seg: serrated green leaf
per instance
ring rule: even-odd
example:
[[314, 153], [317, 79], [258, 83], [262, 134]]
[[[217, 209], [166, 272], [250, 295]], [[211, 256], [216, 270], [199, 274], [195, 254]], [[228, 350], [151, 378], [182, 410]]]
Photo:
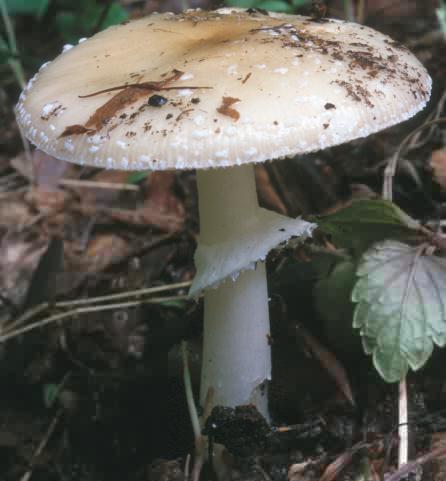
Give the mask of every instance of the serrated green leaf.
[[374, 365], [384, 379], [389, 382], [399, 381], [405, 376], [409, 367], [416, 370], [424, 365], [432, 353], [434, 345], [444, 346], [446, 342], [446, 259], [428, 255], [418, 247], [414, 247], [395, 241], [386, 241], [375, 245], [365, 253], [357, 271], [358, 279], [352, 293], [352, 301], [358, 304], [355, 309], [353, 326], [360, 330], [365, 351], [373, 356]]
[[354, 202], [349, 206], [330, 215], [317, 218], [318, 227], [325, 233], [331, 235], [336, 245], [340, 247], [352, 248], [360, 254], [374, 243], [390, 238], [401, 239], [414, 233], [419, 224], [408, 216], [392, 202], [381, 200], [360, 200]]

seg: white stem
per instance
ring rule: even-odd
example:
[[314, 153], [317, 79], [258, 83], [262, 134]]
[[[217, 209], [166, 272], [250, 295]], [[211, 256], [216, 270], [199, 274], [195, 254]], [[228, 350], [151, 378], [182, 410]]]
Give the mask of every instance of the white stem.
[[[214, 392], [213, 404], [233, 407], [240, 404], [255, 403], [260, 412], [268, 417], [266, 381], [270, 379], [271, 369], [271, 357], [268, 339], [269, 329], [268, 296], [264, 263], [259, 262], [255, 269], [242, 272], [236, 280], [227, 280], [214, 289], [205, 290], [204, 311], [204, 333], [201, 390], [201, 402], [203, 403], [209, 388], [213, 388]], [[245, 166], [196, 172], [199, 194], [200, 224], [200, 245], [208, 246], [220, 242], [221, 238], [237, 237], [239, 232], [245, 230], [246, 226], [257, 221], [256, 216], [259, 211], [253, 166]]]

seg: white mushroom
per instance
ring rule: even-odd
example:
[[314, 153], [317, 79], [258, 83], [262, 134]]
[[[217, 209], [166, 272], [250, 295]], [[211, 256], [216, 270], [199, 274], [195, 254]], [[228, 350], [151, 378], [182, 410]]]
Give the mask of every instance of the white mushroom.
[[67, 161], [125, 169], [197, 169], [201, 235], [195, 258], [197, 273], [190, 293], [194, 296], [205, 289], [204, 349], [201, 400], [211, 386], [215, 390], [214, 403], [230, 406], [254, 402], [267, 415], [266, 381], [270, 378], [268, 295], [263, 261], [271, 248], [293, 236], [309, 236], [313, 226], [298, 219], [292, 219], [258, 208], [252, 163], [316, 150], [362, 137], [409, 118], [424, 107], [430, 95], [431, 79], [415, 57], [391, 39], [367, 27], [336, 20], [322, 19], [315, 21], [306, 17], [248, 11], [227, 8], [211, 12], [189, 11], [179, 15], [157, 14], [108, 29], [73, 47], [40, 71], [17, 104], [17, 118], [25, 133], [43, 151]]

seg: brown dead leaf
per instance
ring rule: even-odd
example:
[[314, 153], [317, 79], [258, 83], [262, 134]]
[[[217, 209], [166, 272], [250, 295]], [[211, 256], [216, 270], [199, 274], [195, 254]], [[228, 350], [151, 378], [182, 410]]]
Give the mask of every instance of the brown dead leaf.
[[446, 190], [446, 148], [444, 148], [433, 151], [431, 156], [430, 167], [432, 168], [435, 181], [441, 186], [443, 190]]
[[260, 199], [265, 208], [272, 210], [281, 214], [287, 215], [287, 209], [274, 188], [271, 183], [271, 181], [268, 173], [264, 166], [260, 164], [255, 166], [255, 171], [256, 181]]
[[315, 357], [318, 359], [321, 364], [327, 371], [347, 400], [355, 407], [355, 402], [353, 394], [346, 371], [338, 359], [327, 349], [313, 336], [305, 329], [301, 326], [298, 326], [298, 332], [303, 338], [307, 346]]
[[174, 191], [176, 180], [176, 175], [174, 172], [166, 171], [159, 171], [157, 172], [152, 172], [147, 180], [148, 188], [148, 193], [147, 204], [154, 208], [158, 209], [162, 213], [175, 216], [179, 219], [184, 219], [185, 214], [185, 210], [182, 203], [175, 194]]
[[41, 257], [47, 248], [47, 244], [37, 241], [29, 242], [25, 240], [25, 234], [7, 236], [1, 241], [0, 249], [2, 254], [0, 257], [0, 290], [4, 291], [7, 297], [16, 305], [21, 305], [26, 294], [33, 273]]
[[183, 227], [183, 219], [175, 215], [161, 213], [157, 208], [147, 204], [144, 205], [144, 206], [136, 210], [122, 209], [105, 209], [103, 212], [110, 216], [110, 218], [116, 221], [127, 223], [136, 226], [150, 226], [158, 228], [160, 231], [165, 232], [172, 233], [180, 231]]
[[[438, 481], [446, 479], [446, 454], [439, 456], [433, 460], [432, 465], [433, 463], [434, 479], [436, 481]], [[438, 432], [431, 435], [431, 449], [434, 450], [446, 447], [446, 432]]]
[[222, 97], [222, 101], [221, 105], [215, 110], [223, 115], [231, 117], [234, 121], [236, 121], [240, 118], [240, 114], [236, 109], [232, 108], [232, 105], [238, 102], [240, 102], [240, 99], [228, 96], [224, 96]]
[[[171, 172], [152, 172], [146, 181], [147, 187], [143, 203], [135, 208], [120, 208], [119, 203], [123, 198], [119, 196], [120, 191], [102, 191], [91, 189], [83, 196], [81, 204], [76, 209], [90, 217], [97, 215], [107, 216], [111, 220], [137, 226], [152, 226], [163, 232], [173, 233], [181, 230], [184, 226], [185, 212], [183, 204], [174, 194], [175, 174]], [[117, 171], [100, 171], [93, 180], [122, 183], [127, 179], [129, 173]], [[132, 205], [128, 201], [126, 206]]]
[[318, 481], [333, 481], [343, 469], [347, 466], [352, 463], [353, 456], [357, 451], [363, 447], [363, 443], [358, 443], [350, 449], [346, 451], [340, 455], [332, 462], [327, 466], [322, 476]]
[[288, 481], [309, 481], [309, 477], [305, 475], [306, 467], [310, 464], [310, 460], [305, 462], [292, 464], [289, 468], [288, 471]]
[[68, 192], [62, 191], [47, 191], [37, 188], [31, 188], [26, 194], [25, 198], [28, 203], [41, 214], [48, 216], [53, 216], [63, 211], [72, 197]]
[[127, 257], [131, 251], [128, 242], [121, 237], [114, 234], [105, 234], [101, 235], [96, 235], [90, 242], [87, 248], [80, 259], [79, 269], [87, 273], [100, 273], [112, 265]]
[[0, 202], [0, 226], [8, 230], [16, 230], [21, 228], [29, 223], [34, 216], [30, 209], [25, 202], [19, 199], [8, 199], [8, 202]]
[[112, 207], [129, 207], [135, 205], [134, 192], [130, 196], [128, 192], [124, 193], [119, 188], [115, 189], [98, 189], [94, 188], [94, 182], [113, 184], [127, 184], [127, 180], [129, 175], [127, 171], [111, 170], [104, 170], [99, 171], [88, 179], [91, 183], [88, 188], [74, 185], [69, 187], [70, 190], [76, 192], [81, 202], [90, 205], [97, 204], [101, 206]]

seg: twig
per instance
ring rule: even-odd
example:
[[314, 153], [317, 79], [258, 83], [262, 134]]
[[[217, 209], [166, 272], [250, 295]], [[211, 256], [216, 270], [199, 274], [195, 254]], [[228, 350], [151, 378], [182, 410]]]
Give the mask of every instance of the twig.
[[101, 27], [107, 16], [113, 3], [113, 0], [107, 0], [107, 1], [102, 10], [96, 23], [91, 31], [91, 35], [93, 35], [97, 33], [101, 30]]
[[85, 180], [67, 179], [59, 180], [59, 184], [64, 185], [70, 187], [87, 187], [91, 189], [99, 189], [122, 190], [129, 190], [138, 191], [140, 190], [138, 186], [133, 184], [125, 184], [117, 182], [98, 182], [94, 180]]
[[26, 87], [26, 78], [24, 73], [23, 68], [18, 58], [18, 52], [16, 40], [14, 31], [8, 12], [5, 0], [0, 0], [0, 11], [1, 15], [4, 25], [7, 37], [9, 49], [12, 54], [15, 57], [8, 59], [8, 63], [15, 76], [17, 81], [22, 89]]
[[366, 15], [366, 9], [365, 0], [358, 0], [358, 1], [356, 9], [356, 22], [362, 24], [364, 23]]
[[33, 455], [31, 463], [31, 468], [27, 470], [24, 474], [20, 479], [20, 481], [29, 481], [33, 473], [34, 468], [34, 464], [36, 460], [41, 454], [47, 445], [49, 440], [54, 432], [57, 425], [64, 411], [62, 408], [55, 415], [46, 432]]
[[416, 469], [420, 466], [430, 461], [430, 460], [444, 456], [446, 453], [446, 448], [445, 446], [435, 449], [429, 453], [420, 457], [416, 460], [412, 462], [406, 464], [400, 468], [390, 476], [385, 477], [385, 481], [399, 481], [406, 477], [410, 473]]
[[181, 344], [183, 367], [183, 376], [187, 403], [190, 417], [194, 434], [195, 448], [195, 453], [193, 466], [191, 476], [191, 481], [199, 481], [199, 479], [202, 467], [205, 461], [206, 453], [206, 437], [201, 434], [201, 430], [202, 428], [195, 404], [193, 393], [188, 361], [187, 342], [183, 340]]
[[131, 291], [120, 293], [89, 298], [70, 301], [65, 301], [54, 304], [54, 307], [70, 307], [79, 305], [92, 304], [105, 301], [123, 299], [131, 297], [136, 297], [144, 295], [148, 295], [167, 291], [180, 289], [189, 287], [191, 285], [191, 281], [186, 281], [182, 282], [147, 288], [143, 288]]
[[174, 296], [155, 298], [150, 298], [145, 300], [124, 302], [123, 303], [111, 304], [87, 307], [76, 308], [64, 313], [59, 313], [39, 321], [27, 325], [2, 335], [0, 335], [0, 343], [28, 332], [55, 322], [63, 320], [67, 318], [83, 314], [127, 308], [135, 307], [146, 304], [159, 304], [164, 302], [189, 299], [184, 295], [182, 296]]
[[61, 179], [58, 183], [63, 186], [93, 188], [114, 190], [118, 190], [139, 191], [140, 187], [136, 185], [132, 184], [119, 183], [105, 182], [101, 182], [88, 180], [66, 179]]
[[353, 22], [355, 19], [354, 11], [353, 7], [352, 0], [344, 0], [343, 3], [344, 12], [344, 16], [347, 21], [349, 21]]
[[409, 436], [408, 417], [408, 408], [407, 389], [406, 376], [399, 384], [399, 417], [398, 432], [399, 436], [398, 467], [400, 468], [408, 462], [408, 440]]
[[93, 304], [103, 302], [147, 295], [189, 287], [191, 285], [191, 281], [186, 281], [184, 282], [171, 284], [141, 289], [114, 294], [70, 301], [64, 301], [51, 304], [47, 302], [41, 304], [23, 313], [20, 317], [4, 328], [0, 333], [5, 334], [11, 331], [50, 307], [59, 308], [65, 308], [83, 305]]
[[403, 151], [403, 149], [409, 142], [414, 135], [429, 126], [442, 123], [446, 123], [446, 117], [439, 117], [437, 119], [425, 122], [410, 133], [403, 139], [393, 156], [390, 159], [384, 171], [383, 189], [382, 198], [391, 201], [393, 197], [393, 179], [395, 175], [398, 161]]

